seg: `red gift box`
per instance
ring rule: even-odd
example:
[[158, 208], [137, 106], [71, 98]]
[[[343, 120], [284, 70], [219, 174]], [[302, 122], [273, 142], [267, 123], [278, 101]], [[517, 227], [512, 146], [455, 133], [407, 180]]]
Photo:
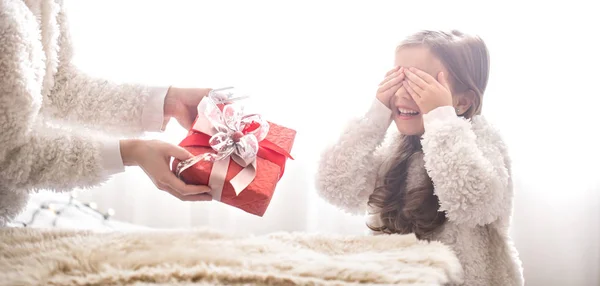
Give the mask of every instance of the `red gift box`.
[[[256, 157], [255, 165], [256, 170], [254, 179], [238, 194], [230, 181], [245, 168], [233, 160], [229, 160], [228, 166], [221, 191], [216, 193], [213, 187], [212, 193], [214, 199], [243, 210], [249, 213], [262, 217], [267, 209], [278, 182], [284, 173], [286, 160], [291, 158], [290, 154], [297, 131], [269, 122], [269, 130], [265, 138], [258, 143], [259, 148]], [[188, 184], [203, 185], [208, 185], [212, 187], [211, 176], [215, 164], [220, 162], [204, 161], [199, 161], [179, 174], [180, 178]], [[209, 143], [211, 135], [192, 129], [187, 136], [179, 145], [196, 156], [200, 156], [204, 154], [218, 154]], [[174, 160], [172, 170], [176, 170], [180, 161]], [[222, 110], [224, 106], [220, 105], [218, 109]]]

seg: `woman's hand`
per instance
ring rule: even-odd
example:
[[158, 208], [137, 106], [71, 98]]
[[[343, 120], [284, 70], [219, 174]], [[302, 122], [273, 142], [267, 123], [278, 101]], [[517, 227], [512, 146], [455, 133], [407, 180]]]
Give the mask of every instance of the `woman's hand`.
[[210, 190], [208, 186], [202, 186], [188, 185], [176, 177], [170, 169], [170, 164], [171, 156], [180, 160], [185, 160], [194, 156], [181, 147], [157, 140], [144, 140], [133, 139], [129, 140], [120, 140], [121, 155], [125, 166], [138, 166], [142, 168], [158, 189], [165, 191], [178, 198], [183, 201], [209, 201], [213, 199], [208, 193]]
[[438, 73], [437, 80], [427, 73], [412, 67], [405, 70], [406, 78], [404, 82], [404, 86], [408, 92], [412, 97], [419, 107], [422, 114], [426, 114], [439, 107], [453, 105], [451, 90], [446, 77], [443, 72]]
[[376, 96], [377, 99], [391, 109], [391, 101], [394, 95], [403, 84], [405, 77], [404, 68], [399, 66], [394, 68], [387, 72], [383, 81], [379, 85]]
[[188, 130], [190, 129], [197, 115], [197, 107], [203, 97], [207, 96], [212, 89], [208, 88], [184, 88], [170, 87], [165, 98], [164, 113], [165, 118], [175, 118], [181, 126]]

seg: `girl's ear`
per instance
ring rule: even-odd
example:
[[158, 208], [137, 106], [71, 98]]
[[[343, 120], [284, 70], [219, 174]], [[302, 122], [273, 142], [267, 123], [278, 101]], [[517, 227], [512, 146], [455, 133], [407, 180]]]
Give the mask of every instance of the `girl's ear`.
[[461, 116], [462, 115], [466, 113], [471, 107], [472, 106], [474, 101], [475, 101], [476, 94], [473, 90], [469, 90], [455, 95], [453, 99], [454, 103], [454, 105], [457, 115]]

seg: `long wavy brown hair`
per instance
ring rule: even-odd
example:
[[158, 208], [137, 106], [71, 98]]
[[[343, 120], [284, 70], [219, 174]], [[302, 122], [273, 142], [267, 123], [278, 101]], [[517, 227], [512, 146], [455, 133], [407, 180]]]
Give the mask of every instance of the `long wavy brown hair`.
[[[389, 170], [379, 181], [379, 185], [369, 197], [368, 204], [375, 209], [375, 214], [380, 215], [381, 225], [368, 225], [372, 230], [387, 233], [398, 233], [402, 234], [413, 233], [420, 239], [430, 239], [432, 234], [446, 222], [445, 212], [439, 212], [439, 201], [434, 192], [434, 185], [428, 175], [426, 180], [408, 185], [407, 180], [409, 168], [420, 168], [425, 172], [422, 160], [415, 160], [423, 156], [420, 136], [407, 136], [401, 135], [398, 149], [389, 166]], [[465, 34], [455, 30], [447, 32], [439, 31], [422, 31], [407, 38], [398, 46], [397, 50], [410, 46], [424, 46], [444, 64], [449, 74], [453, 94], [468, 91], [475, 93], [471, 107], [459, 116], [470, 118], [481, 113], [483, 94], [487, 85], [489, 70], [489, 55], [485, 43], [478, 37]]]

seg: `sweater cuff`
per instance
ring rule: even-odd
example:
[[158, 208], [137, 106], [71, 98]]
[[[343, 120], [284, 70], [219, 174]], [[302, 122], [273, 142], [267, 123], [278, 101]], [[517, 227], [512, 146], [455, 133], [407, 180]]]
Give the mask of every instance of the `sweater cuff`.
[[143, 109], [142, 116], [142, 122], [144, 131], [153, 132], [158, 132], [163, 131], [167, 121], [164, 115], [164, 103], [169, 87], [153, 87], [148, 90], [149, 96]]
[[100, 153], [102, 160], [102, 165], [103, 171], [106, 176], [110, 176], [125, 171], [124, 166], [121, 154], [119, 140], [108, 140], [101, 142], [102, 146], [101, 145]]
[[427, 130], [427, 126], [438, 121], [447, 121], [457, 117], [454, 107], [450, 106], [443, 106], [435, 109], [426, 114], [423, 115], [423, 120], [425, 128]]
[[377, 99], [374, 99], [370, 108], [364, 117], [372, 124], [383, 129], [387, 130], [392, 121], [392, 111], [387, 106]]

